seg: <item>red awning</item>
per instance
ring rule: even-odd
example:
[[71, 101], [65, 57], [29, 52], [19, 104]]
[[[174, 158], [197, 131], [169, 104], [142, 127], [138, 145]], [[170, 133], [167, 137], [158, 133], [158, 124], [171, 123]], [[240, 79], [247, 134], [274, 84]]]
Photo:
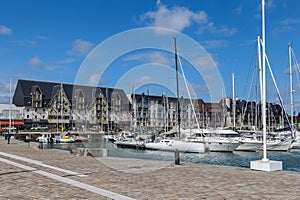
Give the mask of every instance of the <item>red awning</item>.
[[[17, 121], [13, 120], [12, 122], [11, 120], [11, 124], [14, 126], [19, 125], [24, 125], [24, 121]], [[9, 120], [1, 120], [0, 123], [1, 126], [5, 125], [9, 125]]]

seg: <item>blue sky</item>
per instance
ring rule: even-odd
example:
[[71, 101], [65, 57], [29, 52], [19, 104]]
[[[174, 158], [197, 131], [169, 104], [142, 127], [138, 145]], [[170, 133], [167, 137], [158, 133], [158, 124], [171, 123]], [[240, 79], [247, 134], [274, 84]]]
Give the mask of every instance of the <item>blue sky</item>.
[[[100, 55], [105, 41], [113, 49], [121, 49], [125, 45], [130, 45], [144, 39], [144, 35], [137, 32], [133, 37], [125, 38], [119, 43], [110, 42], [117, 36], [122, 36], [128, 31], [148, 27], [159, 27], [171, 29], [178, 31], [169, 35], [161, 34], [170, 49], [156, 49], [158, 40], [153, 41], [153, 47], [137, 49], [119, 55], [105, 68], [105, 72], [99, 77], [97, 69], [93, 74], [84, 74], [88, 83], [111, 87], [119, 87], [130, 93], [133, 87], [138, 94], [142, 92], [159, 95], [163, 93], [174, 95], [174, 89], [170, 89], [168, 84], [175, 84], [175, 74], [166, 67], [174, 68], [173, 37], [177, 38], [179, 54], [187, 54], [188, 49], [184, 47], [185, 43], [178, 35], [182, 34], [198, 43], [204, 50], [198, 55], [206, 53], [211, 59], [221, 76], [224, 88], [219, 96], [231, 96], [231, 73], [235, 72], [235, 93], [237, 97], [243, 99], [254, 98], [252, 78], [254, 73], [256, 52], [256, 36], [261, 33], [261, 15], [260, 0], [234, 0], [230, 1], [216, 0], [185, 1], [173, 0], [158, 1], [154, 0], [113, 0], [109, 1], [93, 0], [64, 0], [30, 0], [26, 1], [10, 0], [2, 0], [0, 6], [0, 102], [7, 102], [9, 93], [9, 81], [11, 77], [14, 88], [18, 79], [24, 79], [74, 83], [84, 65], [92, 50], [98, 49]], [[296, 58], [300, 56], [300, 44], [299, 40], [300, 24], [300, 8], [297, 0], [266, 0], [266, 38], [267, 53], [278, 85], [285, 102], [288, 102], [288, 57], [287, 44], [292, 42]], [[193, 69], [192, 62], [185, 57], [181, 58], [186, 77], [196, 96], [207, 101], [211, 100], [208, 93], [211, 89], [201, 71]], [[267, 100], [276, 101], [275, 90], [269, 77], [267, 77], [268, 85]], [[295, 103], [299, 105], [299, 79], [295, 70], [294, 77]], [[181, 77], [181, 94], [186, 96], [184, 85]], [[220, 83], [218, 77], [214, 83]], [[163, 85], [159, 80], [164, 80]]]

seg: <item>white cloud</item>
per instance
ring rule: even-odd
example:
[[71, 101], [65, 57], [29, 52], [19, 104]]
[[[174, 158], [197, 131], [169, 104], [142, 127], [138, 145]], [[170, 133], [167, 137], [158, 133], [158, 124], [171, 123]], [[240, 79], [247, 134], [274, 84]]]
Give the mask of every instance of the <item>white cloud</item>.
[[[202, 72], [209, 70], [213, 69], [212, 68], [212, 55], [208, 55], [210, 56], [204, 56], [195, 58], [193, 61], [194, 64], [195, 62], [195, 66]], [[216, 65], [218, 65], [218, 64], [215, 60], [217, 59], [215, 59], [213, 60]]]
[[157, 4], [158, 7], [156, 11], [150, 11], [146, 13], [141, 16], [141, 20], [146, 22], [149, 26], [159, 27], [170, 28], [178, 31], [182, 31], [186, 28], [187, 28], [193, 23], [201, 24], [207, 22], [207, 15], [205, 11], [194, 12], [184, 7], [182, 7], [176, 6], [170, 9], [159, 1]]
[[216, 34], [221, 34], [226, 36], [230, 36], [234, 35], [237, 31], [237, 29], [235, 28], [228, 28], [228, 27], [224, 25], [220, 27], [215, 26], [213, 22], [210, 22], [205, 25], [200, 27], [199, 30], [200, 35], [201, 33], [208, 32]]
[[12, 33], [11, 29], [9, 29], [9, 28], [2, 25], [0, 25], [0, 35], [8, 35]]
[[91, 85], [97, 85], [99, 80], [99, 75], [97, 74], [92, 74], [89, 78], [88, 84]]
[[19, 46], [36, 46], [36, 41], [30, 40], [16, 40], [11, 42]]
[[37, 39], [42, 40], [48, 40], [49, 38], [45, 36], [41, 35], [36, 36]]
[[40, 58], [36, 56], [32, 58], [29, 60], [29, 65], [35, 68], [40, 68], [42, 66], [42, 62]]
[[73, 58], [67, 57], [69, 58], [66, 58], [62, 60], [57, 61], [58, 64], [67, 64], [71, 63], [75, 61], [75, 59]]
[[242, 13], [243, 9], [243, 7], [241, 6], [238, 7], [233, 10], [233, 13], [238, 15]]
[[146, 75], [147, 76], [143, 76], [138, 79], [137, 79], [133, 82], [141, 85], [146, 84], [151, 82], [151, 77]]
[[173, 29], [178, 31], [182, 31], [187, 28], [195, 24], [199, 26], [199, 34], [206, 32], [217, 34], [222, 34], [226, 36], [230, 36], [236, 33], [236, 28], [228, 28], [227, 26], [223, 25], [219, 27], [215, 26], [213, 22], [210, 21], [206, 12], [202, 10], [198, 11], [193, 11], [189, 9], [184, 7], [176, 6], [169, 8], [165, 5], [158, 1], [157, 2], [157, 10], [148, 12], [142, 15], [141, 15], [140, 19], [148, 25], [150, 26], [168, 28]]
[[228, 44], [228, 42], [224, 40], [211, 40], [203, 42], [203, 46], [207, 49], [216, 48], [222, 48], [227, 46]]
[[125, 61], [136, 60], [138, 60], [142, 62], [149, 63], [158, 63], [164, 65], [170, 66], [173, 65], [174, 62], [172, 58], [171, 60], [166, 54], [159, 52], [151, 52], [147, 53], [142, 53], [130, 55], [125, 58]]
[[56, 68], [56, 66], [44, 64], [41, 59], [37, 56], [36, 56], [32, 58], [31, 58], [28, 63], [30, 67], [31, 66], [33, 68], [40, 70], [52, 70]]
[[69, 52], [70, 55], [81, 56], [86, 56], [92, 49], [94, 45], [93, 43], [80, 39], [76, 39], [73, 43], [72, 46], [72, 50], [70, 51]]
[[300, 23], [300, 19], [296, 19], [291, 18], [287, 19], [280, 21], [275, 25], [277, 25], [272, 31], [273, 34], [281, 34], [279, 33], [290, 31], [294, 29], [294, 27], [298, 26]]
[[274, 1], [272, 0], [268, 0], [267, 2], [266, 0], [265, 7], [268, 9], [273, 9], [271, 8], [275, 7]]

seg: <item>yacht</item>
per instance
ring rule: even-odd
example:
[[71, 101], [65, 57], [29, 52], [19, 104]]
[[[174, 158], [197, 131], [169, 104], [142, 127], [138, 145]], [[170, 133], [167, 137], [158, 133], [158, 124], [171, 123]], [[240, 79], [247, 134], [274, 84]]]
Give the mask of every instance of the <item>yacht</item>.
[[149, 142], [145, 143], [145, 145], [146, 149], [157, 150], [167, 151], [171, 151], [175, 152], [176, 151], [190, 153], [205, 153], [205, 150], [206, 148], [204, 143], [191, 141], [180, 139], [170, 138], [166, 138], [164, 139], [160, 139], [154, 142]]
[[204, 143], [206, 144], [209, 151], [214, 152], [232, 152], [240, 145], [240, 141], [237, 139], [238, 133], [234, 131], [231, 130], [219, 129], [214, 130], [210, 129], [199, 129], [197, 134], [196, 132], [193, 136], [187, 138], [188, 141], [192, 141], [196, 143]]
[[157, 150], [167, 151], [171, 151], [175, 152], [175, 151], [191, 153], [204, 153], [207, 151], [207, 147], [205, 143], [201, 142], [196, 142], [192, 140], [190, 140], [186, 137], [184, 138], [180, 138], [176, 137], [178, 133], [177, 129], [175, 128], [174, 128], [167, 132], [161, 133], [159, 137], [154, 139], [154, 141], [148, 142], [145, 143], [145, 145], [146, 149]]
[[58, 135], [60, 136], [55, 137], [55, 142], [58, 143], [73, 143], [75, 142], [75, 138], [71, 135], [69, 135], [71, 134], [67, 132], [63, 132]]
[[50, 133], [41, 133], [39, 137], [36, 138], [36, 141], [42, 143], [53, 143], [54, 135]]

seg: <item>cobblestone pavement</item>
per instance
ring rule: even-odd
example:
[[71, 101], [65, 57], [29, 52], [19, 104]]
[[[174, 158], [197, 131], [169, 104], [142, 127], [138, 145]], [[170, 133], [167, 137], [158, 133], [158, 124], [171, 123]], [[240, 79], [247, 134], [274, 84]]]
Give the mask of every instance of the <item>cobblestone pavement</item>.
[[[68, 152], [59, 150], [43, 150], [31, 147], [26, 143], [12, 139], [11, 144], [7, 144], [3, 137], [0, 137], [0, 152], [4, 152], [39, 161], [44, 165], [38, 165], [1, 155], [0, 158], [5, 159], [25, 165], [43, 171], [58, 175], [76, 181], [136, 199], [214, 199], [295, 199], [299, 199], [300, 189], [300, 173], [286, 171], [268, 172], [254, 171], [246, 168], [200, 164], [190, 164], [184, 163], [180, 165], [174, 165], [172, 162], [131, 159], [105, 157], [107, 158], [98, 158], [77, 156], [73, 155]], [[30, 170], [26, 170], [0, 161], [0, 199], [101, 199], [110, 199], [108, 197], [35, 173]], [[88, 176], [81, 176], [71, 175], [65, 172], [50, 168], [45, 165], [53, 166], [64, 169], [87, 175]]]

